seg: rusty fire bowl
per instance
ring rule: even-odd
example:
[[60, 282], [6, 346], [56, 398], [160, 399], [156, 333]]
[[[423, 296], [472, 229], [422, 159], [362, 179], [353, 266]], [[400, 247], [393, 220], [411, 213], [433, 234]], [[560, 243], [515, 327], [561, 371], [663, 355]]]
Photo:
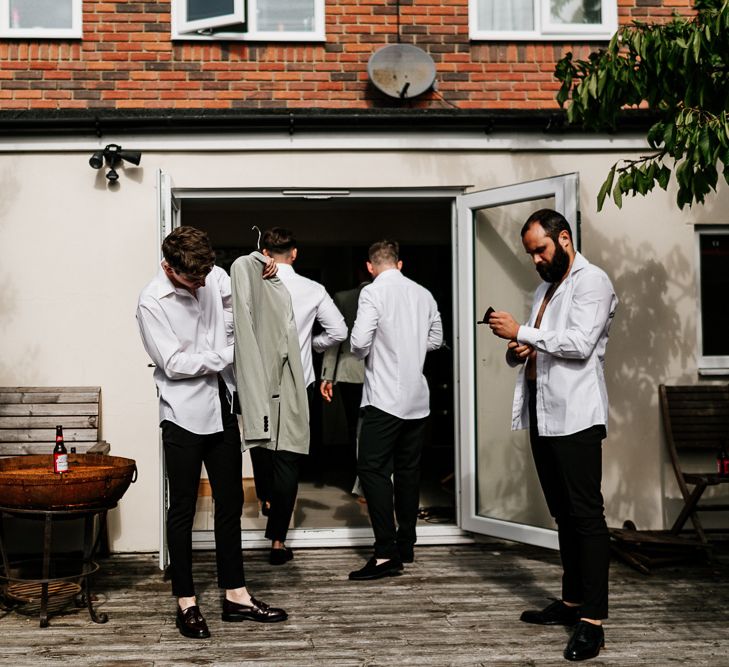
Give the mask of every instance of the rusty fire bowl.
[[28, 509], [66, 509], [113, 505], [120, 499], [137, 476], [136, 462], [131, 459], [100, 454], [68, 454], [69, 468], [68, 472], [60, 474], [53, 472], [53, 455], [39, 455], [19, 456], [0, 459], [0, 506]]

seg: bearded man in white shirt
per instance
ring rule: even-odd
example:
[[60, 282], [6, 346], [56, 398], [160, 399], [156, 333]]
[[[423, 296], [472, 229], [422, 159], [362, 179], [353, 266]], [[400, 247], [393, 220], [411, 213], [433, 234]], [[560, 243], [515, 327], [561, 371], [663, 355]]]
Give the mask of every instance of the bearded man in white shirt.
[[529, 428], [533, 458], [549, 509], [557, 524], [563, 572], [562, 597], [542, 610], [527, 610], [520, 615], [523, 623], [575, 626], [563, 656], [572, 662], [596, 657], [605, 643], [602, 622], [608, 615], [609, 535], [605, 520], [601, 484], [602, 469], [601, 449], [608, 421], [608, 406], [604, 372], [604, 358], [610, 327], [618, 301], [609, 277], [575, 250], [568, 221], [556, 211], [543, 209], [531, 214], [521, 230], [522, 243], [544, 281], [536, 290], [529, 323], [521, 326], [510, 313], [498, 310], [489, 317], [489, 325], [495, 335], [508, 340], [507, 363], [521, 366], [514, 399], [513, 429]]
[[[323, 285], [298, 274], [293, 267], [298, 255], [297, 243], [291, 231], [280, 226], [263, 232], [260, 243], [262, 252], [277, 264], [277, 275], [289, 292], [298, 334], [305, 383], [309, 400], [310, 423], [316, 410], [314, 384], [315, 378], [311, 351], [322, 352], [346, 339], [348, 331], [344, 319]], [[282, 565], [293, 558], [293, 551], [285, 545], [286, 536], [295, 505], [298, 487], [299, 469], [303, 454], [278, 449], [274, 451], [260, 447], [251, 449], [257, 492], [264, 505], [270, 504], [265, 536], [272, 541], [269, 559], [271, 565]], [[313, 337], [313, 328], [316, 321], [321, 325], [322, 331]], [[319, 431], [314, 429], [314, 436], [318, 437]]]
[[[154, 376], [160, 400], [160, 421], [169, 489], [170, 506], [167, 512], [167, 532], [172, 590], [177, 599], [176, 624], [182, 636], [197, 639], [209, 638], [210, 632], [197, 604], [192, 572], [192, 530], [202, 463], [206, 468], [215, 501], [215, 535], [218, 584], [224, 591], [222, 621], [241, 621], [278, 622], [288, 618], [284, 610], [270, 607], [252, 597], [246, 588], [240, 538], [240, 523], [243, 505], [241, 440], [237, 420], [231, 409], [231, 399], [235, 390], [233, 367], [233, 322], [230, 279], [224, 270], [214, 265], [215, 256], [205, 232], [183, 225], [167, 236], [162, 245], [163, 259], [159, 273], [141, 292], [136, 315], [144, 347], [155, 365]], [[272, 260], [264, 269], [263, 278], [275, 275], [276, 268]]]
[[402, 274], [398, 243], [384, 240], [370, 246], [367, 267], [374, 281], [361, 290], [356, 319], [350, 338], [352, 353], [365, 361], [365, 375], [362, 400], [362, 414], [357, 467], [375, 537], [374, 556], [360, 569], [349, 573], [350, 580], [368, 580], [397, 575], [403, 570], [403, 562], [413, 562], [419, 494], [420, 461], [429, 407], [429, 391], [423, 368], [426, 352], [440, 348], [443, 341], [442, 324], [437, 305], [430, 292]]

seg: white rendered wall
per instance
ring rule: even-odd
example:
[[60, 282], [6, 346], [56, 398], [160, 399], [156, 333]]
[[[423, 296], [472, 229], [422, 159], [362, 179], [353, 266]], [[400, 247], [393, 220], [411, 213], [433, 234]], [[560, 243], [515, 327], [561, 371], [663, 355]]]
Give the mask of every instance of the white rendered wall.
[[136, 459], [140, 479], [130, 488], [111, 521], [112, 548], [117, 551], [155, 550], [158, 545], [158, 448], [156, 395], [134, 317], [137, 295], [156, 270], [158, 253], [156, 172], [159, 167], [171, 175], [177, 188], [366, 188], [471, 186], [480, 189], [574, 171], [580, 172], [583, 252], [611, 275], [621, 301], [608, 348], [607, 373], [611, 403], [610, 431], [605, 450], [604, 489], [609, 525], [618, 525], [628, 517], [642, 528], [661, 528], [674, 514], [674, 506], [663, 497], [675, 494], [675, 485], [666, 468], [657, 401], [657, 385], [662, 382], [696, 382], [696, 304], [694, 224], [728, 224], [729, 196], [726, 189], [707, 206], [679, 212], [672, 191], [626, 201], [621, 212], [610, 203], [597, 215], [594, 197], [616, 153], [429, 151], [164, 152], [144, 151], [142, 167], [122, 172], [116, 190], [108, 189], [102, 173], [88, 167], [89, 150], [62, 152], [0, 153], [0, 385], [100, 385], [102, 389], [102, 431], [114, 454]]

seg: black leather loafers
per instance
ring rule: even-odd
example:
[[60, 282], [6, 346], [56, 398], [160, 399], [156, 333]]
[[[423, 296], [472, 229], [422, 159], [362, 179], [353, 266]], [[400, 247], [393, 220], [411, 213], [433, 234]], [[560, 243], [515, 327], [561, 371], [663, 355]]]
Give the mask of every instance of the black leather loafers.
[[604, 646], [604, 631], [601, 625], [597, 625], [583, 621], [579, 621], [576, 626], [564, 652], [565, 659], [572, 661], [578, 661], [585, 660], [596, 657]]
[[400, 574], [403, 569], [403, 564], [399, 558], [393, 558], [379, 565], [376, 564], [376, 558], [372, 557], [363, 568], [349, 573], [349, 579], [354, 581], [379, 579], [388, 576], [396, 576]]
[[566, 605], [560, 600], [556, 600], [542, 610], [527, 610], [522, 613], [520, 619], [522, 622], [540, 625], [558, 625], [573, 626], [578, 622], [579, 616], [577, 607], [570, 607]]
[[244, 605], [224, 599], [223, 603], [222, 620], [226, 622], [241, 622], [247, 620], [265, 623], [271, 623], [284, 621], [289, 617], [283, 609], [271, 607], [265, 603], [256, 599], [251, 596], [251, 605]]
[[281, 548], [271, 549], [269, 555], [269, 563], [272, 565], [281, 565], [293, 559], [294, 555], [292, 550], [287, 547]]
[[195, 605], [182, 610], [178, 605], [176, 619], [176, 625], [182, 635], [188, 638], [199, 639], [205, 639], [211, 637], [205, 620], [200, 611], [199, 607]]

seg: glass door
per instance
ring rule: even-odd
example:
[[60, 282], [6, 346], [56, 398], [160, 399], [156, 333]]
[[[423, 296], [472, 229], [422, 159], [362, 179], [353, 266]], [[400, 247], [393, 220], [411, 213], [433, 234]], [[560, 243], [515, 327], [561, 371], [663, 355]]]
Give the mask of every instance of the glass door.
[[557, 549], [555, 526], [548, 512], [534, 468], [527, 431], [511, 431], [512, 402], [516, 371], [505, 363], [506, 342], [494, 336], [486, 325], [477, 324], [489, 306], [511, 312], [518, 321], [526, 321], [530, 311], [533, 291], [539, 283], [539, 277], [521, 244], [520, 229], [533, 210], [552, 208], [562, 213], [573, 227], [573, 236], [579, 245], [578, 174], [569, 174], [461, 195], [457, 203], [459, 333], [460, 475], [460, 526], [467, 530], [487, 535]]

